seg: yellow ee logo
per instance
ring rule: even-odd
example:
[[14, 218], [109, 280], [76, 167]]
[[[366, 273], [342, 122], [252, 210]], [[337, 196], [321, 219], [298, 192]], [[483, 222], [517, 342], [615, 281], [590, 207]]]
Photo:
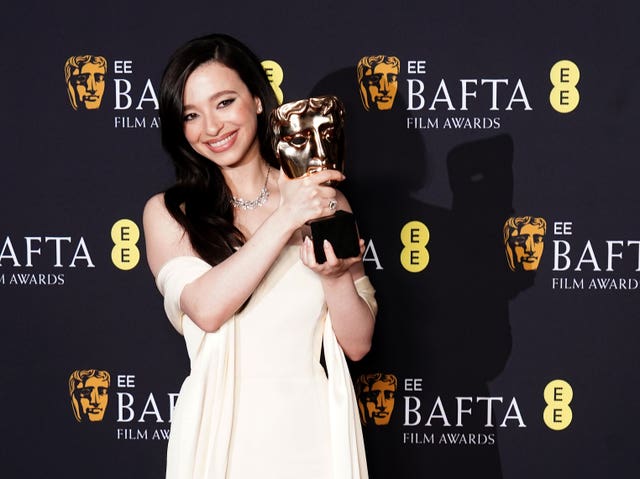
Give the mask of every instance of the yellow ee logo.
[[580, 98], [579, 91], [575, 88], [579, 81], [580, 77], [580, 72], [578, 66], [570, 60], [561, 60], [554, 64], [550, 71], [550, 79], [554, 87], [551, 91], [549, 98], [552, 107], [557, 111], [561, 113], [568, 113], [574, 110], [578, 105]]
[[546, 425], [551, 429], [557, 431], [565, 429], [569, 426], [572, 421], [572, 411], [569, 405], [573, 398], [573, 390], [569, 383], [563, 380], [558, 379], [548, 383], [544, 390], [544, 398], [547, 405], [543, 413], [543, 419]]
[[136, 267], [140, 259], [140, 251], [136, 245], [140, 237], [140, 231], [138, 227], [132, 220], [126, 219], [121, 219], [114, 224], [111, 230], [111, 237], [114, 244], [111, 253], [111, 258], [114, 265], [121, 270], [130, 270]]
[[400, 259], [402, 266], [408, 271], [414, 273], [420, 272], [426, 268], [429, 262], [430, 257], [426, 246], [430, 238], [430, 232], [426, 225], [419, 221], [409, 221], [402, 229], [400, 235], [401, 241], [404, 246], [401, 252]]
[[282, 67], [276, 62], [272, 60], [265, 60], [261, 62], [263, 68], [266, 72], [269, 80], [274, 91], [279, 104], [282, 104], [284, 96], [282, 91], [280, 87], [283, 81], [284, 75]]

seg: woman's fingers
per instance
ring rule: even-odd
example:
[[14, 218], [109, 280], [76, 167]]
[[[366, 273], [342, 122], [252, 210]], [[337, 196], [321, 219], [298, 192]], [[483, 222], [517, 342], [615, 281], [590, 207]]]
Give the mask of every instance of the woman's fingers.
[[301, 248], [301, 259], [304, 264], [318, 274], [328, 277], [338, 277], [344, 274], [356, 263], [361, 260], [364, 243], [361, 241], [361, 253], [358, 257], [348, 258], [338, 258], [330, 242], [326, 240], [323, 241], [323, 247], [326, 258], [324, 263], [318, 264], [316, 260], [313, 243], [309, 237], [306, 237]]
[[326, 169], [310, 174], [306, 175], [302, 178], [306, 178], [310, 181], [318, 185], [321, 185], [330, 182], [342, 182], [345, 178], [344, 174], [337, 170]]
[[328, 181], [336, 183], [344, 179], [344, 175], [336, 170], [324, 170], [298, 178], [290, 179], [281, 170], [278, 182], [280, 190], [280, 206], [285, 208], [288, 216], [298, 227], [310, 220], [333, 215], [339, 207], [336, 189], [327, 185]]

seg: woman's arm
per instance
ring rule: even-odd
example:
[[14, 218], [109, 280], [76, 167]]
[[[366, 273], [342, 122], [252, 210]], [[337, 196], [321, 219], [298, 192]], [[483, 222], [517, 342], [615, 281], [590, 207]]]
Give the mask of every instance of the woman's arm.
[[[375, 320], [374, 313], [366, 302], [356, 289], [355, 281], [361, 279], [364, 275], [364, 268], [362, 262], [362, 256], [364, 252], [364, 241], [360, 239], [360, 255], [355, 258], [340, 259], [335, 256], [332, 246], [326, 241], [325, 246], [326, 263], [316, 264], [312, 243], [307, 237], [301, 249], [301, 258], [306, 265], [320, 275], [335, 335], [345, 354], [352, 360], [362, 359], [370, 349]], [[338, 193], [338, 208], [348, 211], [352, 211], [345, 197]]]
[[[328, 202], [335, 194], [335, 190], [320, 185], [329, 180], [339, 181], [343, 178], [339, 172], [328, 170], [308, 177], [292, 180], [281, 174], [278, 183], [280, 191], [280, 203], [273, 213], [269, 216], [238, 251], [185, 287], [180, 297], [180, 307], [198, 327], [209, 332], [215, 331], [235, 313], [251, 295], [292, 235], [307, 220], [328, 214]], [[197, 256], [191, 245], [187, 234], [165, 208], [163, 195], [155, 195], [145, 206], [143, 218], [148, 263], [155, 277], [166, 262], [177, 256]]]

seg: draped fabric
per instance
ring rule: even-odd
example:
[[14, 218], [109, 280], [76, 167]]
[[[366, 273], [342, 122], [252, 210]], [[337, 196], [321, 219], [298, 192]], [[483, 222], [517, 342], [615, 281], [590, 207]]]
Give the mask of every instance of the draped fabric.
[[[193, 257], [177, 257], [166, 263], [157, 276], [157, 285], [164, 298], [165, 312], [176, 330], [184, 335], [191, 364], [191, 374], [184, 381], [174, 413], [168, 450], [166, 479], [203, 479], [226, 478], [230, 446], [234, 424], [234, 411], [236, 384], [236, 334], [238, 317], [231, 318], [216, 332], [206, 333], [197, 326], [180, 309], [180, 297], [183, 287], [208, 271], [211, 267], [201, 259]], [[368, 477], [362, 435], [353, 387], [344, 354], [337, 341], [328, 314], [324, 314], [322, 340], [327, 368], [330, 434], [333, 479], [362, 479]], [[265, 277], [252, 299], [260, 305], [261, 298], [279, 282], [288, 269], [283, 263], [282, 256]], [[376, 308], [373, 288], [365, 276], [356, 281], [357, 290], [375, 314]]]

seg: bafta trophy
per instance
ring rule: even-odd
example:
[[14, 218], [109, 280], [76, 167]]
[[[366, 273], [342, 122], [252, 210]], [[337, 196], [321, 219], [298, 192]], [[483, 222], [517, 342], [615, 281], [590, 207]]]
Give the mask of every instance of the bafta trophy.
[[[272, 132], [272, 146], [284, 172], [290, 178], [296, 178], [327, 169], [332, 169], [343, 172], [344, 164], [344, 107], [336, 96], [320, 96], [286, 103], [274, 110], [269, 120]], [[356, 257], [360, 254], [359, 237], [354, 215], [348, 211], [338, 210], [332, 215], [307, 222], [313, 244], [317, 263], [326, 262], [323, 245], [325, 239], [330, 242], [338, 258]]]

